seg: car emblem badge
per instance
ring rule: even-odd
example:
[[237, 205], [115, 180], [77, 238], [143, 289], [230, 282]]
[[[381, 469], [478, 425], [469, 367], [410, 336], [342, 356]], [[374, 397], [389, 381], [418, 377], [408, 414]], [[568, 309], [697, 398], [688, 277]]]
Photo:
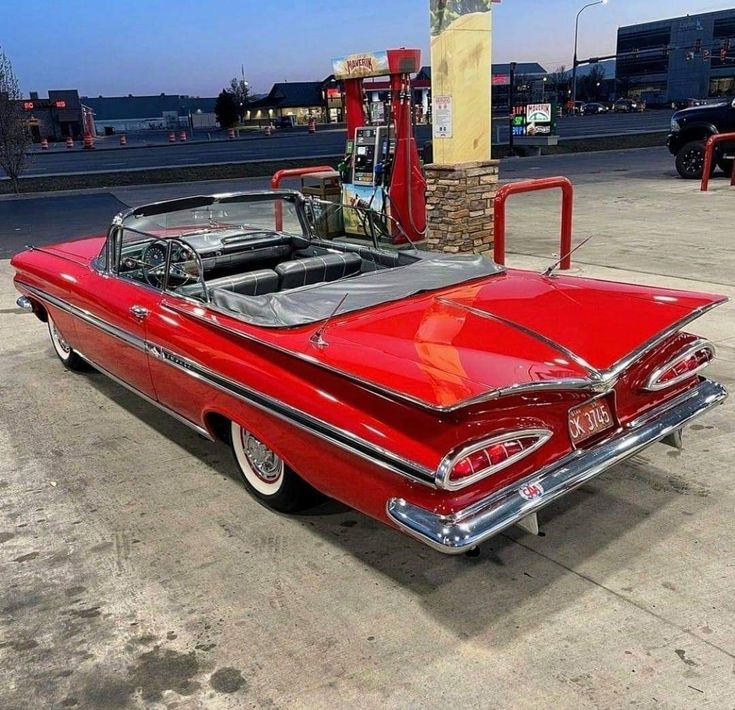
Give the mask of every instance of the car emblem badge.
[[518, 491], [520, 496], [526, 500], [533, 500], [538, 498], [542, 496], [544, 492], [543, 486], [539, 483], [533, 483], [522, 486]]

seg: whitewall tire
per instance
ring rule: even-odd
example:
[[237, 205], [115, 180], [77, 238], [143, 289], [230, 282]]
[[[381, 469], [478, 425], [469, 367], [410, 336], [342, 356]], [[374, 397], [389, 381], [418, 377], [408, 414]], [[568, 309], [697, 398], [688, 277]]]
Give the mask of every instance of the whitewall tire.
[[50, 336], [54, 350], [61, 361], [66, 367], [72, 370], [86, 370], [90, 367], [85, 360], [77, 353], [72, 349], [61, 331], [57, 326], [50, 313], [47, 317], [47, 322]]
[[283, 512], [294, 512], [311, 507], [320, 502], [323, 496], [295, 473], [272, 449], [246, 429], [231, 421], [230, 437], [233, 451], [243, 482], [253, 496], [268, 507]]

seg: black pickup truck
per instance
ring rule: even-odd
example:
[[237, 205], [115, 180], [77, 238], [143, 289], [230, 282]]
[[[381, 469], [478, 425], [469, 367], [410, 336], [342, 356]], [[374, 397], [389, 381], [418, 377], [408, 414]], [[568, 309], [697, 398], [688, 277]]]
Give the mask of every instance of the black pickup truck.
[[[671, 122], [671, 130], [667, 139], [667, 146], [672, 154], [676, 156], [676, 169], [680, 176], [686, 179], [701, 179], [704, 162], [704, 147], [708, 138], [719, 133], [735, 133], [735, 99], [723, 99], [722, 101], [680, 110], [673, 115]], [[715, 164], [729, 175], [732, 171], [735, 154], [735, 141], [717, 144], [714, 152]]]

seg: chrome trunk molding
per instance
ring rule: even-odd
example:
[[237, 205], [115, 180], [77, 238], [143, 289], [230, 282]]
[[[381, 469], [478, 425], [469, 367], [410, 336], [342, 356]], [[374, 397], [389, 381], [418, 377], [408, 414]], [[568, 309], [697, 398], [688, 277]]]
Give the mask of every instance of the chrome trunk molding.
[[511, 484], [480, 501], [451, 515], [441, 515], [413, 504], [401, 498], [391, 498], [386, 502], [387, 518], [405, 532], [435, 549], [450, 554], [459, 554], [478, 545], [610, 468], [660, 440], [669, 437], [695, 418], [724, 401], [728, 395], [726, 389], [718, 383], [702, 379], [697, 385], [639, 419], [634, 428], [623, 428], [607, 439], [589, 449], [579, 449], [560, 460]]

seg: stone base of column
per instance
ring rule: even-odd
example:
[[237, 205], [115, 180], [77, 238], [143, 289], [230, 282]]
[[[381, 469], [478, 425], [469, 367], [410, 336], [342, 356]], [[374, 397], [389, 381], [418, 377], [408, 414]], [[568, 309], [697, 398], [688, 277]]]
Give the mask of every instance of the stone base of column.
[[453, 165], [431, 164], [425, 166], [427, 203], [427, 246], [430, 250], [452, 253], [464, 253], [468, 252], [485, 253], [491, 251], [493, 246], [493, 202], [497, 187], [499, 160], [490, 160]]

